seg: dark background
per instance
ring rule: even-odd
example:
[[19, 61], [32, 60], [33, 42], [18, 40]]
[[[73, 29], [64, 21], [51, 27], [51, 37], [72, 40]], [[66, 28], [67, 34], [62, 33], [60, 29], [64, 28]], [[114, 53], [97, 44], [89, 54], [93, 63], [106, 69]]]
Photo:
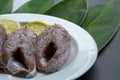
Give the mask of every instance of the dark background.
[[[119, 30], [111, 41], [99, 54], [96, 62], [90, 70], [81, 77], [76, 80], [120, 80], [120, 28]], [[89, 6], [103, 3], [110, 1], [111, 0], [88, 0]], [[119, 6], [120, 8], [120, 0], [116, 0], [118, 8]]]

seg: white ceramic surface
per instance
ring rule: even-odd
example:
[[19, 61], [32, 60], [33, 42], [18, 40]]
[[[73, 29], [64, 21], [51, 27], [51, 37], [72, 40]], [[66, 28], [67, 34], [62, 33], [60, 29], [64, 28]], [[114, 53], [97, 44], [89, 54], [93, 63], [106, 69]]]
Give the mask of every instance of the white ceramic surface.
[[[72, 80], [77, 78], [84, 74], [84, 73], [90, 69], [95, 62], [96, 60], [98, 51], [97, 48], [96, 44], [94, 40], [88, 32], [87, 32], [79, 26], [75, 24], [65, 20], [58, 18], [50, 16], [45, 15], [33, 14], [6, 14], [4, 15], [0, 15], [0, 18], [8, 18], [16, 20], [20, 22], [27, 22], [31, 21], [38, 20], [42, 21], [50, 25], [55, 24], [55, 23], [58, 24], [62, 25], [69, 33], [70, 34], [72, 39], [72, 44], [71, 42], [72, 46], [70, 56], [67, 62], [59, 71], [48, 75], [46, 74], [44, 74], [40, 72], [38, 72], [37, 76], [28, 80]], [[12, 75], [0, 73], [0, 80], [27, 80], [29, 79], [15, 77], [11, 76]]]

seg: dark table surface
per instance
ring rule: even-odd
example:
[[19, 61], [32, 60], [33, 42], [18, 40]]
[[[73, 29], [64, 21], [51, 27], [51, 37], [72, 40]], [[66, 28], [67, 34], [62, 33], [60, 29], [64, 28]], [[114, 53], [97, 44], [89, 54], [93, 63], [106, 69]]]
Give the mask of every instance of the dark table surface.
[[[81, 77], [76, 80], [120, 80], [120, 28], [119, 30], [112, 40], [111, 41], [99, 54], [96, 62], [90, 70]], [[88, 0], [88, 1], [90, 5], [94, 5], [96, 4], [106, 2], [111, 0]], [[120, 0], [117, 0], [117, 4], [120, 8]]]

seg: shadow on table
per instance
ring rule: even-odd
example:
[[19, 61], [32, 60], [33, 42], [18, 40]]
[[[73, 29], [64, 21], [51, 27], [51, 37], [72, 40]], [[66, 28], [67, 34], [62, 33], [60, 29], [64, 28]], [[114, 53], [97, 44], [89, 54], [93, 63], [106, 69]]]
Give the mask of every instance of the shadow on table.
[[97, 71], [97, 67], [94, 65], [91, 69], [82, 76], [79, 78], [75, 80], [94, 80], [92, 79], [97, 80], [93, 78], [98, 75]]

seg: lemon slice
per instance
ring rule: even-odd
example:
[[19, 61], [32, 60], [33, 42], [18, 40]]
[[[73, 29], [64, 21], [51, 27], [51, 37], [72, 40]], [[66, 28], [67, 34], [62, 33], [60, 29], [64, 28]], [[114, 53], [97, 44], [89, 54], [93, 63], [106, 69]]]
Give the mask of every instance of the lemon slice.
[[8, 34], [15, 31], [20, 28], [20, 23], [14, 20], [10, 19], [0, 19], [0, 25], [4, 25], [3, 26], [6, 30], [7, 34]]
[[46, 23], [39, 21], [32, 21], [34, 22], [30, 22], [26, 24], [26, 27], [31, 30], [33, 31], [38, 35], [44, 30], [49, 27], [48, 26]]

